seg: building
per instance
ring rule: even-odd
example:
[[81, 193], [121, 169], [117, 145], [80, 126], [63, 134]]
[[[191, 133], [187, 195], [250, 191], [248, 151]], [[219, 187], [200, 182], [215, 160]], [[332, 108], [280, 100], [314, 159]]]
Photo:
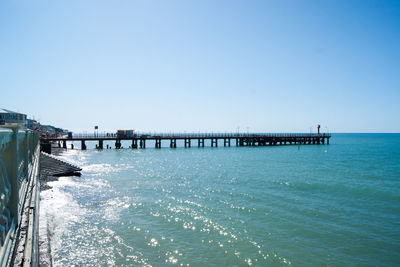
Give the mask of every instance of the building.
[[40, 123], [35, 120], [31, 119], [27, 119], [26, 127], [29, 129], [34, 130], [39, 130], [41, 126]]
[[14, 125], [16, 124], [23, 128], [27, 127], [26, 126], [27, 118], [28, 117], [24, 114], [12, 111], [5, 109], [0, 108], [0, 125]]

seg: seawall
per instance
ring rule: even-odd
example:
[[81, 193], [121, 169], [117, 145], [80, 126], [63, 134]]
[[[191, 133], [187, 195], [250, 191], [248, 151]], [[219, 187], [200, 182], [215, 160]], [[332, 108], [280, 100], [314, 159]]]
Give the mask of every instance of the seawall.
[[39, 191], [39, 169], [40, 143], [38, 133], [31, 131], [20, 130], [16, 127], [8, 127], [8, 129], [4, 128], [0, 128], [0, 229], [0, 266], [38, 266], [38, 239]]

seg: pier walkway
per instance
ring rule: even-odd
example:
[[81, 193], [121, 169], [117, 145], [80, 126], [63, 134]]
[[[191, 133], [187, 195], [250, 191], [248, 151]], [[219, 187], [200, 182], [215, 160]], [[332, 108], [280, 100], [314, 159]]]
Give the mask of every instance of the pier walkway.
[[237, 146], [264, 146], [287, 145], [312, 145], [329, 144], [330, 134], [310, 134], [298, 133], [294, 134], [290, 133], [256, 133], [250, 133], [246, 134], [240, 133], [187, 133], [137, 134], [130, 136], [119, 136], [113, 133], [104, 133], [99, 135], [95, 134], [90, 135], [86, 134], [75, 134], [72, 136], [53, 137], [43, 138], [41, 143], [58, 142], [60, 147], [67, 148], [67, 142], [77, 141], [81, 143], [81, 149], [86, 151], [86, 142], [97, 142], [96, 148], [100, 149], [104, 149], [104, 141], [115, 141], [115, 149], [121, 148], [121, 141], [126, 140], [131, 141], [130, 148], [135, 149], [140, 148], [145, 149], [147, 141], [154, 141], [155, 148], [161, 148], [161, 140], [168, 140], [170, 148], [177, 148], [177, 140], [183, 141], [184, 147], [196, 146], [201, 147], [205, 147], [205, 140], [208, 140], [211, 147], [217, 147], [220, 142], [225, 146], [230, 146], [233, 142]]

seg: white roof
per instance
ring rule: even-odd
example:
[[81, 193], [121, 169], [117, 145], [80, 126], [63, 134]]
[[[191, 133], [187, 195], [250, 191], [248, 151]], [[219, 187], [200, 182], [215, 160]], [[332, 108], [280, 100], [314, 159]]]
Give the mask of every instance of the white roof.
[[6, 109], [0, 108], [0, 113], [7, 113], [18, 114], [22, 114], [22, 113], [11, 111]]

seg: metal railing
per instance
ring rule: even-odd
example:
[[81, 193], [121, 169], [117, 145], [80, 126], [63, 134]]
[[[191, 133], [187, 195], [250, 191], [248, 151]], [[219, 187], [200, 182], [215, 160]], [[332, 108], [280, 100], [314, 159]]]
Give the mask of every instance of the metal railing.
[[148, 138], [152, 139], [157, 138], [171, 139], [180, 138], [228, 138], [251, 137], [314, 137], [327, 137], [331, 135], [323, 132], [319, 135], [315, 133], [238, 133], [216, 132], [209, 132], [205, 133], [199, 132], [195, 133], [177, 132], [172, 132], [168, 133], [162, 132], [136, 132], [131, 136], [119, 136], [115, 133], [100, 132], [102, 133], [73, 133], [72, 138], [100, 139], [103, 138], [115, 138], [119, 137], [124, 138]]
[[[10, 265], [14, 258], [13, 252], [17, 250], [18, 242], [17, 236], [20, 232], [22, 222], [28, 205], [29, 213], [31, 205], [35, 210], [36, 200], [31, 203], [31, 195], [38, 191], [37, 185], [39, 173], [39, 164], [38, 163], [40, 150], [39, 147], [39, 135], [31, 131], [19, 131], [18, 128], [8, 129], [0, 128], [0, 266]], [[22, 245], [29, 247], [35, 247], [27, 242]], [[37, 238], [30, 238], [30, 242], [36, 242]], [[32, 214], [36, 218], [36, 212]], [[34, 259], [29, 259], [31, 263]], [[28, 241], [28, 238], [23, 239]]]

